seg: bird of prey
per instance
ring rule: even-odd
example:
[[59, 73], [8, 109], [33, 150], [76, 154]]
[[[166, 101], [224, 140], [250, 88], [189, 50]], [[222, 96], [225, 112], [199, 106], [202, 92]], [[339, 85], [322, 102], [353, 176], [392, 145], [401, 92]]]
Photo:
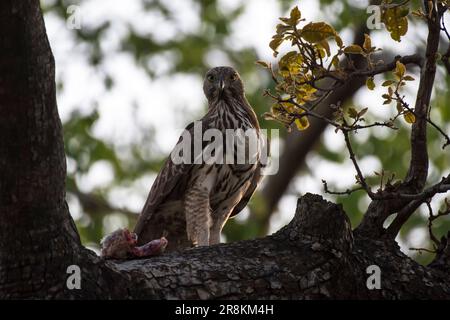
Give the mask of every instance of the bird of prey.
[[[177, 144], [158, 175], [151, 189], [134, 231], [138, 236], [138, 243], [142, 244], [165, 236], [168, 241], [167, 251], [220, 243], [220, 233], [228, 218], [237, 214], [244, 208], [261, 180], [264, 164], [261, 157], [262, 153], [267, 151], [267, 142], [262, 136], [257, 118], [245, 96], [243, 83], [238, 73], [232, 67], [214, 67], [207, 72], [204, 81], [203, 90], [208, 102], [208, 111], [199, 121], [188, 125], [185, 130], [194, 139], [187, 139], [185, 135], [181, 136]], [[202, 154], [208, 149], [214, 161], [197, 161], [199, 153], [194, 144], [197, 139], [196, 124], [204, 134], [209, 128], [220, 135], [219, 141], [201, 137], [200, 150]], [[188, 161], [176, 162], [173, 157], [183, 143], [189, 143], [189, 151], [193, 151]], [[247, 131], [256, 133], [257, 148], [249, 148], [249, 137], [236, 134], [236, 139], [230, 141], [228, 133]], [[227, 160], [213, 157], [219, 154], [218, 149], [228, 156]], [[214, 142], [221, 142], [222, 149], [211, 148]], [[242, 152], [242, 144], [246, 154], [243, 161], [238, 159]]]

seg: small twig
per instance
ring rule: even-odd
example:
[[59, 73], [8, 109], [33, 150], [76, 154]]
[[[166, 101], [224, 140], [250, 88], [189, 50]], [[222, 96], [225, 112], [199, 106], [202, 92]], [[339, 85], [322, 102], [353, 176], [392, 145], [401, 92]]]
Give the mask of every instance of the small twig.
[[[423, 249], [415, 249], [417, 250], [421, 250], [426, 251], [432, 253], [438, 253], [438, 255], [441, 251], [441, 241], [438, 240], [434, 234], [432, 229], [433, 225], [433, 221], [439, 218], [440, 217], [450, 214], [450, 204], [446, 198], [445, 202], [447, 206], [446, 210], [442, 211], [439, 211], [437, 215], [434, 215], [433, 212], [431, 205], [429, 201], [426, 202], [429, 212], [428, 225], [427, 225], [430, 238], [432, 240], [433, 244], [433, 250]], [[414, 250], [411, 247], [410, 250]]]
[[[421, 205], [426, 202], [436, 194], [439, 193], [444, 193], [450, 190], [450, 174], [444, 178], [438, 183], [434, 185], [415, 195], [406, 195], [409, 196], [414, 196], [415, 200], [412, 201], [403, 207], [398, 213], [396, 217], [389, 227], [388, 226], [387, 231], [393, 238], [397, 235], [403, 225], [409, 218], [417, 209]], [[396, 197], [402, 197], [400, 194]]]
[[[446, 140], [441, 149], [445, 149], [449, 144], [450, 146], [450, 138], [438, 125], [433, 122], [429, 116], [425, 117], [424, 117], [427, 123], [428, 123], [438, 131], [444, 138]], [[402, 104], [402, 106], [415, 116], [417, 120], [420, 116], [411, 108], [409, 106], [403, 99], [404, 98], [400, 97], [399, 93], [397, 91], [394, 93], [396, 97], [396, 100]]]
[[422, 251], [430, 253], [434, 253], [433, 254], [437, 252], [434, 250], [423, 248], [409, 248], [409, 250], [414, 251], [419, 251], [419, 253], [422, 253]]
[[332, 92], [333, 91], [329, 91], [324, 94], [318, 99], [314, 101], [315, 102], [311, 104], [307, 109], [311, 111], [315, 109], [317, 105], [318, 105], [329, 96]]
[[344, 136], [345, 141], [348, 152], [351, 160], [357, 173], [358, 181], [367, 193], [372, 200], [374, 196], [374, 195], [370, 188], [367, 184], [365, 179], [358, 164], [351, 144], [347, 130], [341, 130]]
[[418, 54], [412, 54], [414, 55], [409, 55], [401, 57], [402, 56], [396, 56], [392, 62], [376, 67], [371, 70], [364, 70], [356, 71], [350, 74], [349, 77], [360, 77], [362, 76], [367, 77], [371, 77], [383, 73], [394, 70], [396, 67], [396, 62], [399, 61], [406, 65], [407, 64], [415, 64], [420, 67], [424, 66], [423, 65], [423, 58]]
[[269, 69], [271, 73], [272, 80], [277, 84], [279, 84], [279, 82], [273, 70], [272, 65], [273, 64], [269, 64]]
[[429, 211], [428, 226], [428, 230], [430, 238], [433, 242], [435, 244], [435, 248], [438, 247], [440, 242], [439, 241], [435, 236], [433, 232], [432, 227], [433, 222], [436, 218], [437, 217], [433, 215], [433, 211], [431, 205], [429, 201], [427, 201], [426, 204]]
[[429, 210], [428, 227], [430, 238], [434, 243], [437, 249], [440, 245], [440, 241], [437, 239], [432, 230], [432, 225], [435, 220], [443, 216], [449, 215], [450, 213], [450, 205], [449, 201], [445, 198], [446, 209], [438, 212], [436, 215], [434, 215], [431, 206], [429, 202], [427, 202], [427, 205]]
[[450, 35], [445, 25], [444, 17], [442, 14], [441, 21], [442, 25], [441, 30], [443, 30], [446, 35], [449, 41], [450, 39]]
[[450, 74], [450, 63], [449, 58], [450, 60], [450, 42], [449, 45], [445, 54], [443, 56], [442, 54], [441, 60], [443, 63], [446, 69], [448, 74]]
[[329, 190], [327, 183], [327, 181], [323, 180], [322, 179], [322, 183], [324, 187], [324, 192], [329, 194], [338, 195], [349, 195], [357, 191], [364, 190], [364, 188], [362, 187], [357, 187], [353, 189], [347, 189], [344, 191], [333, 191]]
[[[340, 130], [352, 131], [356, 131], [361, 129], [365, 129], [373, 127], [386, 127], [393, 130], [397, 130], [398, 128], [392, 126], [391, 121], [387, 122], [376, 122], [366, 125], [354, 125], [350, 126], [345, 124], [341, 124], [326, 117], [312, 111], [306, 107], [297, 103], [294, 99], [290, 98], [288, 99], [278, 99], [278, 102], [283, 103], [290, 103], [301, 109], [304, 112], [300, 114], [292, 113], [288, 113], [286, 114], [294, 118], [301, 118], [307, 116], [311, 116], [326, 122], [331, 125]], [[271, 96], [275, 99], [277, 98], [269, 93], [267, 94]]]

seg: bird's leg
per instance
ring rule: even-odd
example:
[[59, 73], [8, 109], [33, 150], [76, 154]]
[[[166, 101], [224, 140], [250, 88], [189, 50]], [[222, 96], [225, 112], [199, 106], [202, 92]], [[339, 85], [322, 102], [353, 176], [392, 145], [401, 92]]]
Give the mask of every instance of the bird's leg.
[[220, 236], [222, 228], [222, 226], [216, 223], [214, 223], [211, 228], [210, 233], [209, 245], [219, 244], [220, 242]]
[[187, 191], [185, 199], [186, 228], [188, 239], [196, 246], [206, 246], [209, 244], [211, 219], [211, 211], [209, 201], [209, 191], [207, 187], [196, 184]]
[[226, 212], [214, 213], [213, 216], [213, 222], [210, 229], [210, 236], [209, 243], [210, 245], [219, 244], [220, 242], [220, 238], [221, 232], [232, 211], [233, 210], [227, 210]]
[[228, 201], [228, 205], [227, 205], [216, 211], [212, 215], [212, 219], [213, 221], [210, 230], [210, 236], [209, 245], [220, 244], [220, 235], [223, 228], [225, 224], [229, 218], [234, 208], [239, 202], [242, 198], [243, 194], [240, 192], [238, 192], [233, 195], [229, 197]]

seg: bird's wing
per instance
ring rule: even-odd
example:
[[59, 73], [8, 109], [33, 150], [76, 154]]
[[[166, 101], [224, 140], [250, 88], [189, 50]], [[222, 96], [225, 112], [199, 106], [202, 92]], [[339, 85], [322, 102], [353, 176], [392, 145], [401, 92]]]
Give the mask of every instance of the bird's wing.
[[[266, 165], [266, 163], [258, 162], [257, 166], [254, 173], [252, 180], [249, 187], [244, 195], [241, 199], [239, 203], [235, 206], [230, 216], [231, 217], [235, 216], [243, 210], [247, 204], [254, 193], [262, 178], [263, 177], [262, 172], [263, 169]], [[267, 136], [262, 138], [261, 141], [263, 141], [263, 145], [261, 149], [262, 154], [265, 154], [266, 157], [269, 157], [270, 151], [270, 142]]]
[[[146, 224], [150, 219], [152, 215], [159, 205], [163, 203], [168, 196], [173, 196], [172, 193], [177, 185], [182, 182], [183, 178], [187, 177], [193, 165], [192, 163], [183, 163], [177, 164], [172, 161], [172, 157], [169, 156], [158, 175], [152, 186], [145, 204], [135, 227], [135, 232], [139, 234], [145, 228]], [[194, 123], [190, 123], [185, 129], [191, 136], [191, 154], [193, 154], [194, 134]], [[181, 143], [183, 143], [183, 136], [180, 136], [177, 146]], [[205, 127], [205, 121], [202, 121], [203, 131]]]
[[262, 177], [261, 172], [261, 166], [262, 165], [258, 164], [257, 168], [256, 168], [250, 185], [243, 197], [242, 197], [240, 201], [234, 208], [230, 216], [231, 217], [235, 216], [236, 215], [245, 208], [245, 207], [255, 191]]

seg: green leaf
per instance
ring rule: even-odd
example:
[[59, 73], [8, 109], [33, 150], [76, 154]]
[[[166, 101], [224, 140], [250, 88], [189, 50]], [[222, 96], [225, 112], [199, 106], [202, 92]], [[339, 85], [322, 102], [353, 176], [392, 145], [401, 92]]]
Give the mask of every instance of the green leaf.
[[375, 87], [374, 79], [373, 77], [369, 77], [368, 79], [367, 77], [366, 84], [366, 85], [369, 90], [373, 90]]
[[394, 6], [383, 11], [381, 19], [384, 24], [385, 24], [386, 28], [390, 33], [392, 39], [399, 42], [401, 41], [400, 38], [406, 34], [408, 30], [408, 21], [406, 17], [408, 15], [409, 11], [408, 7], [404, 6]]
[[367, 113], [368, 109], [367, 107], [363, 109], [358, 113], [358, 117], [361, 117]]
[[403, 77], [403, 80], [408, 81], [414, 81], [415, 79], [411, 76], [407, 75]]
[[301, 31], [300, 36], [307, 41], [311, 43], [315, 43], [320, 42], [330, 37], [335, 36], [336, 32], [333, 27], [324, 22], [318, 22], [316, 23], [312, 22], [306, 25], [305, 25]]
[[358, 113], [356, 109], [352, 107], [351, 106], [348, 110], [348, 114], [350, 118], [356, 119], [358, 117]]
[[354, 54], [363, 54], [363, 49], [358, 45], [355, 44], [345, 47], [344, 51], [345, 53]]
[[387, 80], [383, 82], [382, 85], [383, 86], [385, 87], [388, 86], [392, 85], [394, 82], [393, 80]]

